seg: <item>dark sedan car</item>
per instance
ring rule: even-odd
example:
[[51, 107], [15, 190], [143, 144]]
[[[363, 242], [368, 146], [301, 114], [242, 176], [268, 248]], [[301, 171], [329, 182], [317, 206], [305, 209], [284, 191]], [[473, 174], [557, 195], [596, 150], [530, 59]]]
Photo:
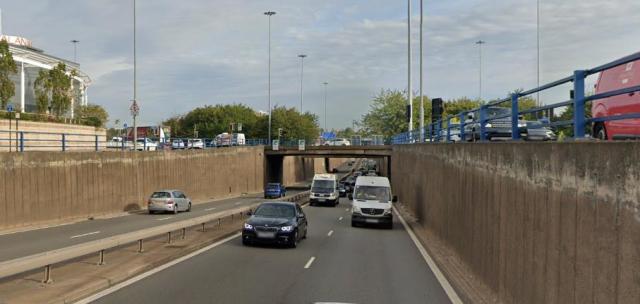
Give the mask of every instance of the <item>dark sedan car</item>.
[[263, 243], [282, 244], [293, 248], [297, 247], [298, 241], [302, 239], [306, 238], [308, 222], [305, 214], [302, 209], [298, 204], [289, 202], [266, 202], [259, 205], [255, 212], [251, 216], [244, 224], [242, 235], [242, 241], [244, 245], [250, 245], [256, 243]]
[[286, 190], [285, 186], [279, 183], [268, 183], [266, 189], [265, 187], [264, 196], [265, 199], [274, 198], [280, 198], [286, 196]]

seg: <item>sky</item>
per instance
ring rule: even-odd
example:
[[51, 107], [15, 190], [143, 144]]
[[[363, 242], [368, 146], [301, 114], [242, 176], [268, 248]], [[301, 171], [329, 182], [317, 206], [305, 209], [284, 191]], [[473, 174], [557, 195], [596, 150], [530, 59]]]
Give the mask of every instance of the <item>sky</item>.
[[[204, 105], [242, 103], [262, 111], [267, 111], [268, 19], [262, 12], [271, 10], [277, 13], [272, 19], [272, 105], [300, 107], [300, 54], [308, 55], [304, 63], [304, 95], [303, 110], [317, 114], [323, 127], [325, 115], [323, 82], [327, 81], [327, 128], [345, 128], [369, 110], [372, 98], [383, 89], [407, 90], [407, 0], [188, 0], [137, 0], [138, 101], [141, 107], [140, 120], [142, 124], [157, 124], [165, 119]], [[537, 80], [537, 49], [536, 2], [532, 0], [424, 0], [424, 94], [433, 98], [479, 97], [479, 51], [475, 41], [483, 40], [482, 97], [486, 99], [502, 98], [515, 89], [536, 87]], [[33, 41], [34, 46], [54, 56], [73, 59], [72, 39], [78, 39], [78, 63], [93, 80], [88, 92], [90, 102], [104, 106], [110, 114], [110, 126], [117, 119], [124, 122], [130, 121], [129, 108], [133, 95], [133, 0], [1, 0], [3, 34], [23, 36]], [[550, 82], [572, 74], [574, 70], [594, 67], [627, 55], [640, 51], [640, 0], [540, 0], [540, 83]], [[414, 0], [412, 17], [413, 91], [419, 91], [419, 0]], [[541, 94], [543, 104], [568, 100], [568, 86]], [[596, 77], [590, 77], [588, 85], [592, 86]]]

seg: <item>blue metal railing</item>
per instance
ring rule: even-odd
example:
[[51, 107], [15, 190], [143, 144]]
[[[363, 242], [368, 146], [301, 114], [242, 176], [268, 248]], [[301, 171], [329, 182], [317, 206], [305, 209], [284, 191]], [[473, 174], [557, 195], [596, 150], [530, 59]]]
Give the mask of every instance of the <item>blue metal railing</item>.
[[[591, 69], [575, 71], [572, 75], [527, 91], [513, 94], [507, 98], [490, 102], [472, 110], [462, 112], [458, 114], [459, 124], [450, 124], [454, 116], [448, 116], [425, 127], [424, 138], [420, 138], [420, 130], [402, 133], [392, 137], [392, 144], [407, 144], [419, 142], [425, 142], [442, 141], [443, 134], [441, 132], [443, 122], [447, 122], [447, 128], [446, 141], [451, 141], [451, 129], [458, 130], [460, 139], [464, 141], [470, 136], [472, 140], [476, 139], [476, 131], [480, 141], [488, 140], [486, 128], [486, 124], [499, 119], [510, 118], [511, 130], [511, 140], [521, 140], [521, 128], [519, 116], [527, 114], [538, 113], [558, 108], [573, 107], [574, 116], [571, 120], [557, 121], [546, 120], [541, 121], [541, 125], [546, 127], [573, 126], [573, 139], [582, 139], [586, 137], [585, 129], [595, 122], [601, 122], [640, 118], [640, 113], [629, 113], [621, 115], [587, 118], [585, 106], [587, 102], [640, 91], [640, 86], [632, 86], [589, 96], [585, 95], [585, 79], [590, 76], [621, 65], [640, 60], [640, 52]], [[519, 110], [519, 99], [526, 96], [558, 87], [568, 83], [573, 83], [573, 99], [525, 110]], [[487, 108], [498, 106], [506, 103], [511, 110], [509, 114], [503, 114], [487, 117]], [[478, 126], [479, 130], [471, 130], [471, 135], [467, 128], [471, 124]], [[470, 120], [467, 116], [470, 112], [479, 115]]]

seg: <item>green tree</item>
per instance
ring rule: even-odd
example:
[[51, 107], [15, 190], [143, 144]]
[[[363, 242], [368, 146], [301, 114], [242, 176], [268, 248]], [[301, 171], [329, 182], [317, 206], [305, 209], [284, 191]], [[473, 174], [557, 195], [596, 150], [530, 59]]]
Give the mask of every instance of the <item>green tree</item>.
[[[361, 120], [357, 125], [361, 130], [362, 135], [382, 135], [386, 140], [396, 134], [407, 131], [408, 125], [406, 121], [407, 101], [404, 92], [397, 90], [382, 90], [377, 96], [375, 96], [368, 112], [364, 114]], [[420, 108], [420, 96], [416, 96], [413, 101], [413, 125], [414, 129], [419, 128]], [[429, 124], [431, 113], [431, 99], [425, 96], [424, 99], [425, 124]]]
[[40, 113], [45, 112], [50, 106], [53, 113], [54, 114], [59, 117], [68, 112], [71, 107], [71, 102], [73, 94], [72, 89], [72, 78], [76, 75], [76, 71], [67, 72], [66, 66], [64, 63], [60, 63], [50, 70], [41, 70], [35, 82], [35, 87], [37, 103], [37, 108]]
[[79, 107], [76, 116], [87, 124], [92, 126], [99, 127], [105, 127], [109, 116], [106, 110], [102, 106], [98, 105], [90, 104], [91, 105], [83, 106]]
[[[278, 139], [278, 129], [283, 128], [283, 136], [282, 140], [287, 140], [304, 139], [308, 142], [313, 142], [319, 136], [320, 130], [318, 123], [318, 117], [314, 114], [307, 112], [301, 114], [295, 107], [289, 108], [282, 106], [276, 106], [272, 111], [272, 139]], [[259, 116], [259, 131], [256, 135], [257, 138], [268, 138], [268, 115]]]
[[11, 97], [15, 96], [15, 86], [13, 82], [10, 77], [11, 74], [17, 73], [17, 67], [9, 48], [7, 41], [3, 40], [0, 43], [0, 101], [2, 109], [5, 109]]

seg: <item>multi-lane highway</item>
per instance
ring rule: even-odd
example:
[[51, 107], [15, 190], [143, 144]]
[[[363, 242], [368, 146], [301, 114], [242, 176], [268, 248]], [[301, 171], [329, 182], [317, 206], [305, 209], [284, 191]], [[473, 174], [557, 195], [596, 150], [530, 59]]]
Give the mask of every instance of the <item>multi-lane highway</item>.
[[237, 236], [199, 255], [149, 276], [133, 279], [120, 289], [107, 290], [102, 298], [95, 299], [97, 303], [450, 303], [450, 300], [405, 229], [397, 220], [393, 230], [369, 228], [351, 228], [349, 214], [350, 202], [343, 198], [337, 207], [309, 207], [304, 209], [309, 219], [309, 237], [302, 241], [296, 249], [273, 247], [244, 247]]
[[[73, 224], [9, 234], [0, 235], [0, 261], [4, 261], [44, 252], [90, 241], [164, 224], [226, 210], [249, 205], [264, 201], [261, 194], [214, 201], [193, 205], [192, 211], [180, 213], [176, 215], [170, 214], [158, 214], [150, 215], [145, 213], [135, 214], [112, 218], [78, 222]], [[290, 189], [287, 194], [290, 195], [298, 193], [303, 190]]]

